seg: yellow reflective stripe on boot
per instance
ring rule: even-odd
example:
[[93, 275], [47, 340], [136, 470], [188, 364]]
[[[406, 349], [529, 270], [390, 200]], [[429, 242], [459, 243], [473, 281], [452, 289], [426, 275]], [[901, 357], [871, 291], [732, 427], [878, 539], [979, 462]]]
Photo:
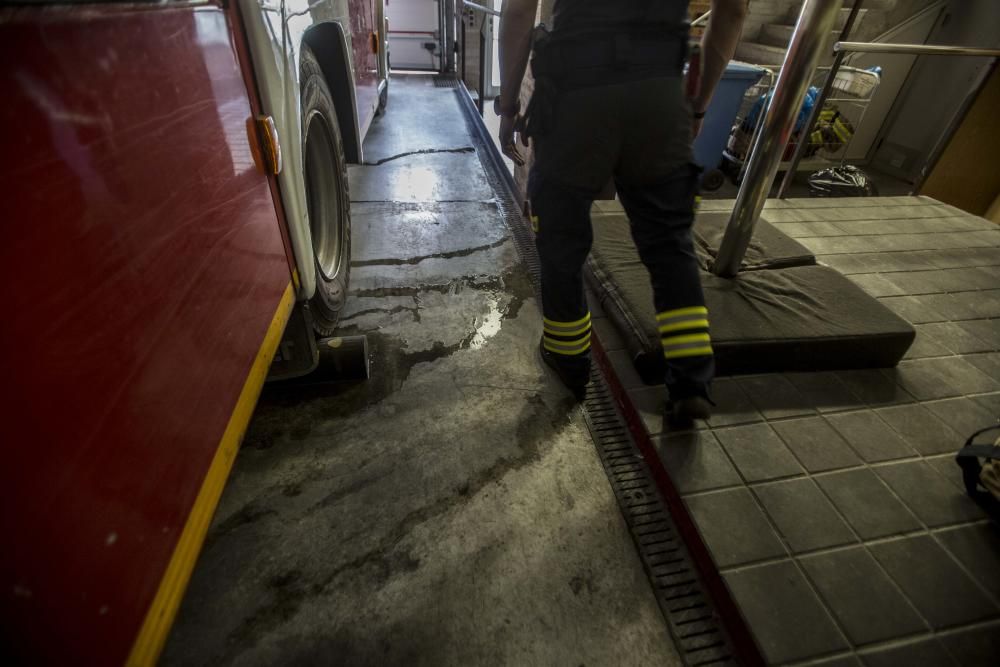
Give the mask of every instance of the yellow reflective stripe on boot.
[[570, 337], [579, 336], [588, 332], [591, 330], [591, 325], [588, 321], [588, 323], [579, 328], [570, 330], [566, 329], [556, 329], [546, 324], [543, 328], [544, 333], [554, 336], [563, 336]]
[[577, 355], [587, 351], [590, 347], [590, 333], [578, 340], [572, 341], [562, 341], [554, 340], [548, 337], [543, 337], [543, 346], [547, 351], [563, 355]]
[[692, 306], [659, 313], [655, 316], [658, 323], [663, 324], [690, 319], [694, 316], [699, 316], [707, 319], [708, 311], [705, 306]]
[[575, 321], [569, 322], [561, 322], [543, 318], [543, 330], [549, 334], [559, 336], [573, 336], [581, 334], [589, 329], [591, 321], [591, 316], [589, 311], [585, 316]]
[[664, 334], [675, 331], [691, 329], [708, 328], [709, 324], [708, 320], [700, 317], [702, 316], [690, 316], [697, 319], [681, 321], [669, 324], [665, 324], [658, 327], [659, 333]]
[[712, 351], [710, 335], [706, 333], [700, 333], [666, 337], [662, 339], [664, 354], [667, 359], [689, 356], [706, 355], [712, 355]]
[[672, 359], [684, 357], [701, 356], [711, 356], [714, 354], [711, 346], [706, 346], [704, 347], [696, 347], [666, 351], [664, 353], [665, 358]]

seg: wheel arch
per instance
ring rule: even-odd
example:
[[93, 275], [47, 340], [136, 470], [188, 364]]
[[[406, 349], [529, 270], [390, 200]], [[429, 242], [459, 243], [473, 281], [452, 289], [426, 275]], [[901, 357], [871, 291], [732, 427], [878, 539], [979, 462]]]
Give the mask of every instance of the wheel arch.
[[361, 134], [358, 119], [354, 84], [348, 39], [341, 24], [337, 22], [326, 22], [314, 25], [303, 35], [302, 42], [312, 50], [321, 68], [333, 101], [344, 146], [345, 155], [349, 163], [360, 163], [362, 159]]

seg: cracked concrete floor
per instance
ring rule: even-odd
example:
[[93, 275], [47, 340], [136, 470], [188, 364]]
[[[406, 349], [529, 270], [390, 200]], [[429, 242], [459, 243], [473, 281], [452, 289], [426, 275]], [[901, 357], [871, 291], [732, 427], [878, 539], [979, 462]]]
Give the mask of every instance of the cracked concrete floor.
[[458, 150], [471, 145], [453, 90], [434, 87], [429, 77], [394, 78], [388, 115], [376, 121], [366, 145], [367, 166], [352, 167], [354, 245], [351, 301], [341, 323], [345, 333], [367, 333], [372, 349], [372, 378], [364, 383], [267, 389], [260, 401], [161, 662], [165, 664], [512, 665], [671, 665], [679, 662], [580, 413], [536, 359], [540, 313], [475, 153]]

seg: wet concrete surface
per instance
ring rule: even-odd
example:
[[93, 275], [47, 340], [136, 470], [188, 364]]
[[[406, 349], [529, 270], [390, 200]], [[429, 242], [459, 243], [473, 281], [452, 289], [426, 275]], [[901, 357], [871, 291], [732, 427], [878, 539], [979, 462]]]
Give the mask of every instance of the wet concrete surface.
[[368, 382], [266, 388], [241, 450], [162, 660], [163, 664], [671, 665], [679, 662], [579, 410], [536, 358], [541, 320], [528, 278], [500, 217], [476, 154], [415, 152], [472, 145], [452, 90], [434, 87], [429, 77], [394, 78], [388, 114], [375, 124], [366, 145], [366, 160], [373, 163], [404, 153], [408, 156], [352, 169], [354, 240], [351, 299], [342, 319], [343, 334], [368, 334], [373, 374]]

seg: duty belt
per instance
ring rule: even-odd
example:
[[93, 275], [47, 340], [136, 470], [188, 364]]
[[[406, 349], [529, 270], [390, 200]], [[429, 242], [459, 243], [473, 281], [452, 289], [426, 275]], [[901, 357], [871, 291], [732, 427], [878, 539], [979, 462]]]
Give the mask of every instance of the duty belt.
[[686, 40], [670, 37], [655, 39], [633, 37], [627, 33], [602, 36], [592, 36], [585, 39], [571, 39], [565, 40], [554, 37], [549, 43], [537, 45], [535, 55], [532, 61], [532, 72], [535, 78], [550, 77], [562, 87], [574, 87], [592, 85], [599, 85], [640, 76], [676, 76], [681, 73], [686, 55]]
[[687, 40], [669, 35], [653, 38], [625, 33], [568, 38], [546, 34], [542, 40], [536, 40], [531, 66], [535, 82], [534, 92], [525, 113], [525, 131], [528, 137], [543, 137], [553, 125], [556, 99], [560, 92], [580, 88], [618, 83], [662, 76], [679, 76], [683, 69], [687, 45]]

